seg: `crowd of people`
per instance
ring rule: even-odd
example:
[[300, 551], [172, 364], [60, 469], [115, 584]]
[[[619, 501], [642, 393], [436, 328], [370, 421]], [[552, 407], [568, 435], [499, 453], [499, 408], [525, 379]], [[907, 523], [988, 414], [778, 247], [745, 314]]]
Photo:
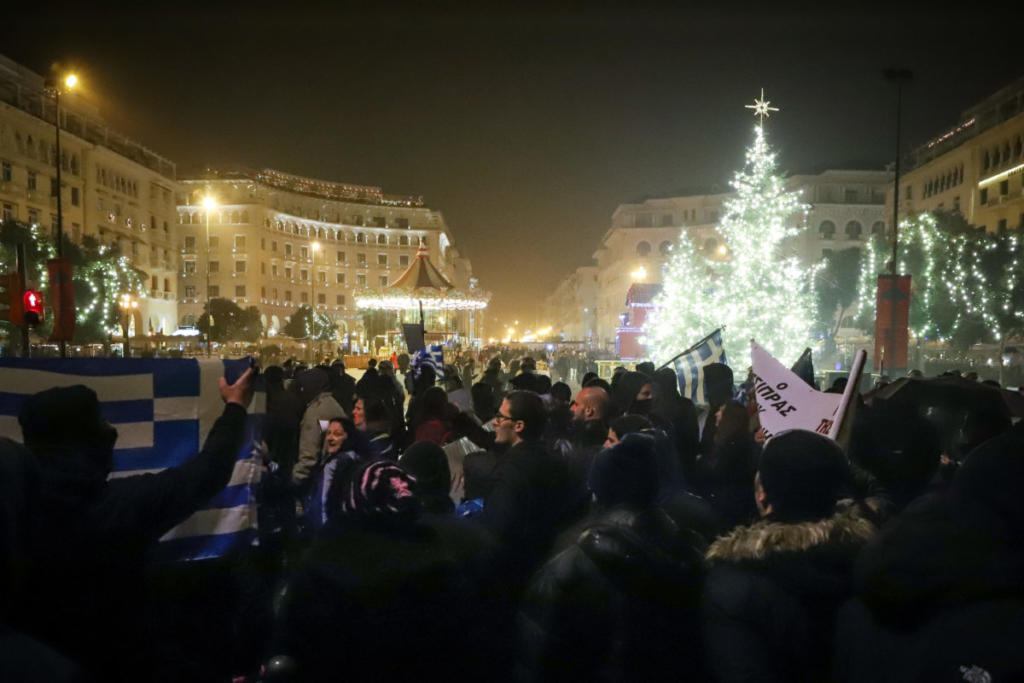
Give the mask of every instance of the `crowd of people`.
[[0, 681], [200, 681], [473, 680], [500, 681], [1003, 681], [1024, 677], [1024, 543], [1024, 434], [1000, 401], [975, 400], [960, 408], [894, 400], [860, 402], [846, 443], [799, 429], [761, 439], [754, 405], [721, 364], [705, 368], [709, 406], [681, 397], [675, 372], [647, 364], [603, 380], [583, 364], [551, 362], [552, 376], [538, 371], [534, 358], [495, 358], [437, 373], [432, 366], [381, 361], [355, 380], [340, 361], [307, 369], [291, 363], [262, 370], [267, 402], [257, 543], [213, 561], [163, 564], [153, 560], [158, 539], [228, 484], [256, 381], [253, 369], [220, 389], [225, 405], [199, 453], [182, 465], [153, 474], [109, 480], [117, 431], [104, 421], [96, 394], [82, 386], [48, 389], [26, 400], [19, 417], [24, 443], [0, 440]]

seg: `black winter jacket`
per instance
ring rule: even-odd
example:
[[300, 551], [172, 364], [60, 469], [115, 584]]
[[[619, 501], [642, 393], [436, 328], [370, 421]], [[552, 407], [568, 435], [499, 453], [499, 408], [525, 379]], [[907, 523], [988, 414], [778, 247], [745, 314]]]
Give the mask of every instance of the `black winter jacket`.
[[852, 595], [851, 569], [857, 552], [874, 534], [874, 526], [851, 510], [844, 510], [827, 519], [795, 524], [778, 523], [767, 518], [750, 526], [738, 527], [712, 544], [705, 556], [711, 565], [704, 595], [706, 653], [714, 680], [730, 683], [736, 681], [794, 682], [827, 680], [830, 669], [835, 616], [841, 604]]
[[657, 507], [639, 511], [616, 507], [590, 520], [574, 543], [549, 561], [534, 579], [524, 601], [521, 623], [522, 679], [536, 681], [647, 681], [700, 679], [699, 594], [703, 541], [700, 536], [679, 527]]
[[149, 661], [144, 589], [149, 554], [161, 536], [190, 515], [228, 483], [243, 439], [246, 411], [239, 405], [229, 403], [211, 430], [201, 452], [183, 464], [157, 473], [110, 480], [90, 458], [76, 453], [42, 455], [42, 498], [33, 570], [20, 597], [17, 623], [21, 628], [81, 664], [99, 681], [146, 680]]

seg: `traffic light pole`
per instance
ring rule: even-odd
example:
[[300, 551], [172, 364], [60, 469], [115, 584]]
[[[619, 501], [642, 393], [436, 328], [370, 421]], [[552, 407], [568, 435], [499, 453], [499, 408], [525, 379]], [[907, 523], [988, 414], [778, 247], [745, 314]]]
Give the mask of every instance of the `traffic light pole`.
[[[17, 276], [20, 287], [18, 295], [25, 291], [26, 287], [26, 257], [25, 246], [22, 242], [16, 245]], [[21, 354], [24, 359], [30, 357], [29, 330], [29, 325], [23, 320], [19, 326], [21, 333]]]

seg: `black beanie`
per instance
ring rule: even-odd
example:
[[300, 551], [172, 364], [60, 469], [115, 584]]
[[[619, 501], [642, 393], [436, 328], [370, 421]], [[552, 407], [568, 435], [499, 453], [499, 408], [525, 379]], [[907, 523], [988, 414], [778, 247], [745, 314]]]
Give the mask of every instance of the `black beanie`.
[[843, 452], [835, 442], [822, 435], [806, 430], [790, 430], [771, 438], [765, 445], [760, 458], [758, 471], [767, 501], [772, 507], [771, 517], [779, 521], [791, 523], [822, 519], [833, 515], [840, 491], [848, 479], [848, 466]]
[[616, 444], [601, 451], [594, 460], [589, 477], [589, 486], [601, 506], [626, 505], [636, 507], [647, 507], [655, 501], [658, 489], [658, 471], [654, 438], [644, 434], [635, 433], [628, 435]]
[[104, 425], [99, 401], [96, 392], [82, 384], [66, 387], [56, 387], [35, 394], [24, 401], [19, 414], [19, 420], [25, 444], [35, 451], [65, 448], [71, 445], [81, 443], [100, 434]]
[[441, 446], [433, 442], [421, 441], [409, 446], [399, 461], [400, 466], [415, 478], [417, 492], [421, 494], [439, 494], [448, 495], [451, 484], [450, 477], [450, 470], [447, 456]]

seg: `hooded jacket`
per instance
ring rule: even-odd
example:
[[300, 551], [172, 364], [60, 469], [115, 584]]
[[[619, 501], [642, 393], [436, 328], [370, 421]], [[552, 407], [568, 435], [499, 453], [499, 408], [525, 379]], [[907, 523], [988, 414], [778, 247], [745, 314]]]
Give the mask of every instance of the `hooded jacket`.
[[292, 472], [292, 484], [303, 484], [316, 464], [322, 446], [323, 432], [320, 422], [329, 420], [336, 417], [348, 417], [329, 391], [329, 382], [326, 372], [319, 369], [313, 369], [300, 374], [296, 379], [302, 390], [302, 395], [308, 399], [308, 403], [304, 411], [300, 425], [299, 436], [298, 456]]
[[705, 631], [704, 637], [709, 665], [718, 681], [820, 681], [826, 679], [830, 664], [835, 616], [841, 604], [852, 595], [851, 569], [857, 552], [874, 535], [874, 526], [850, 508], [825, 519], [795, 523], [782, 523], [766, 518], [750, 526], [738, 527], [712, 544], [705, 556], [711, 567], [704, 593]]

